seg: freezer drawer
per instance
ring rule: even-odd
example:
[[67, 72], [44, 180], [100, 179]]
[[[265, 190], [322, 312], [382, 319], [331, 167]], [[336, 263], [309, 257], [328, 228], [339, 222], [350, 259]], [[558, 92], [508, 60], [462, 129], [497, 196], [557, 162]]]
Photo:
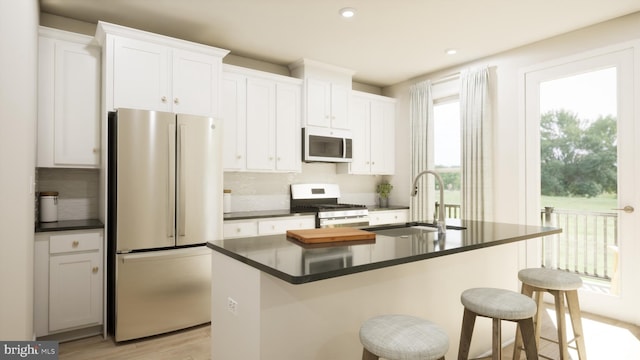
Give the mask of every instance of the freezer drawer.
[[211, 274], [211, 250], [203, 246], [198, 247], [117, 255], [116, 272], [116, 302], [115, 341], [121, 341], [135, 339], [176, 330], [204, 323], [210, 322]]

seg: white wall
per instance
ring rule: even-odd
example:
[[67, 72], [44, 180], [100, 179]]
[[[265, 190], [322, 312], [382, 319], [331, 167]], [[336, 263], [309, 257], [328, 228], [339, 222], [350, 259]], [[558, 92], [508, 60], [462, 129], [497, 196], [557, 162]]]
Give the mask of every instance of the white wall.
[[[409, 192], [411, 179], [408, 178], [410, 157], [408, 116], [409, 86], [426, 79], [435, 80], [463, 69], [482, 65], [495, 66], [494, 82], [492, 86], [495, 90], [494, 163], [494, 195], [496, 212], [495, 221], [515, 223], [524, 222], [524, 164], [526, 160], [524, 156], [524, 143], [523, 94], [519, 76], [524, 69], [552, 60], [640, 38], [640, 12], [626, 16], [555, 37], [456, 67], [445, 69], [384, 89], [383, 95], [396, 97], [398, 101], [396, 133], [396, 142], [398, 146], [396, 154], [396, 167], [398, 175], [393, 178], [392, 182], [401, 195]], [[640, 100], [635, 105], [640, 106]]]
[[0, 226], [2, 233], [0, 240], [0, 283], [2, 287], [0, 294], [0, 340], [33, 340], [33, 255], [34, 233], [34, 194], [33, 190], [35, 159], [35, 126], [37, 114], [37, 32], [39, 8], [37, 0], [0, 0], [0, 62]]

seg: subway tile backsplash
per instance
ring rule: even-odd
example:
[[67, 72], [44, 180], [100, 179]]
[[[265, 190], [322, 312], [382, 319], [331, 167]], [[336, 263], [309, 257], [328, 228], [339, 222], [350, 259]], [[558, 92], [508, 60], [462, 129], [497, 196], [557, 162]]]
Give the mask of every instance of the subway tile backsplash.
[[98, 211], [99, 173], [99, 169], [79, 169], [37, 168], [37, 191], [56, 191], [59, 193], [58, 198], [58, 220], [69, 220], [92, 219], [98, 218]]

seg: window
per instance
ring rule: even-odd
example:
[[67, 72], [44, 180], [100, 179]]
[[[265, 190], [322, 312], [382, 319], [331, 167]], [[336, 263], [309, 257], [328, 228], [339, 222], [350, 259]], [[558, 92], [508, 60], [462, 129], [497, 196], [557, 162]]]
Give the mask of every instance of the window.
[[455, 209], [459, 209], [461, 194], [461, 134], [460, 105], [457, 95], [440, 101], [436, 100], [433, 110], [434, 112], [434, 143], [433, 148], [435, 169], [441, 174], [445, 188], [444, 195], [447, 214], [448, 217], [458, 217], [459, 213]]

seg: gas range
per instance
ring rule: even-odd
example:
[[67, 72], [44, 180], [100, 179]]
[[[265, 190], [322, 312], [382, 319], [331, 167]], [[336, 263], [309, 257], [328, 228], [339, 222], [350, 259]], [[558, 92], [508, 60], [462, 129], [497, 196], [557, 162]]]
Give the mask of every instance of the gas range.
[[338, 184], [291, 184], [291, 193], [290, 210], [293, 212], [316, 212], [316, 228], [333, 227], [365, 227], [369, 226], [368, 208], [364, 205], [338, 203], [340, 192]]

